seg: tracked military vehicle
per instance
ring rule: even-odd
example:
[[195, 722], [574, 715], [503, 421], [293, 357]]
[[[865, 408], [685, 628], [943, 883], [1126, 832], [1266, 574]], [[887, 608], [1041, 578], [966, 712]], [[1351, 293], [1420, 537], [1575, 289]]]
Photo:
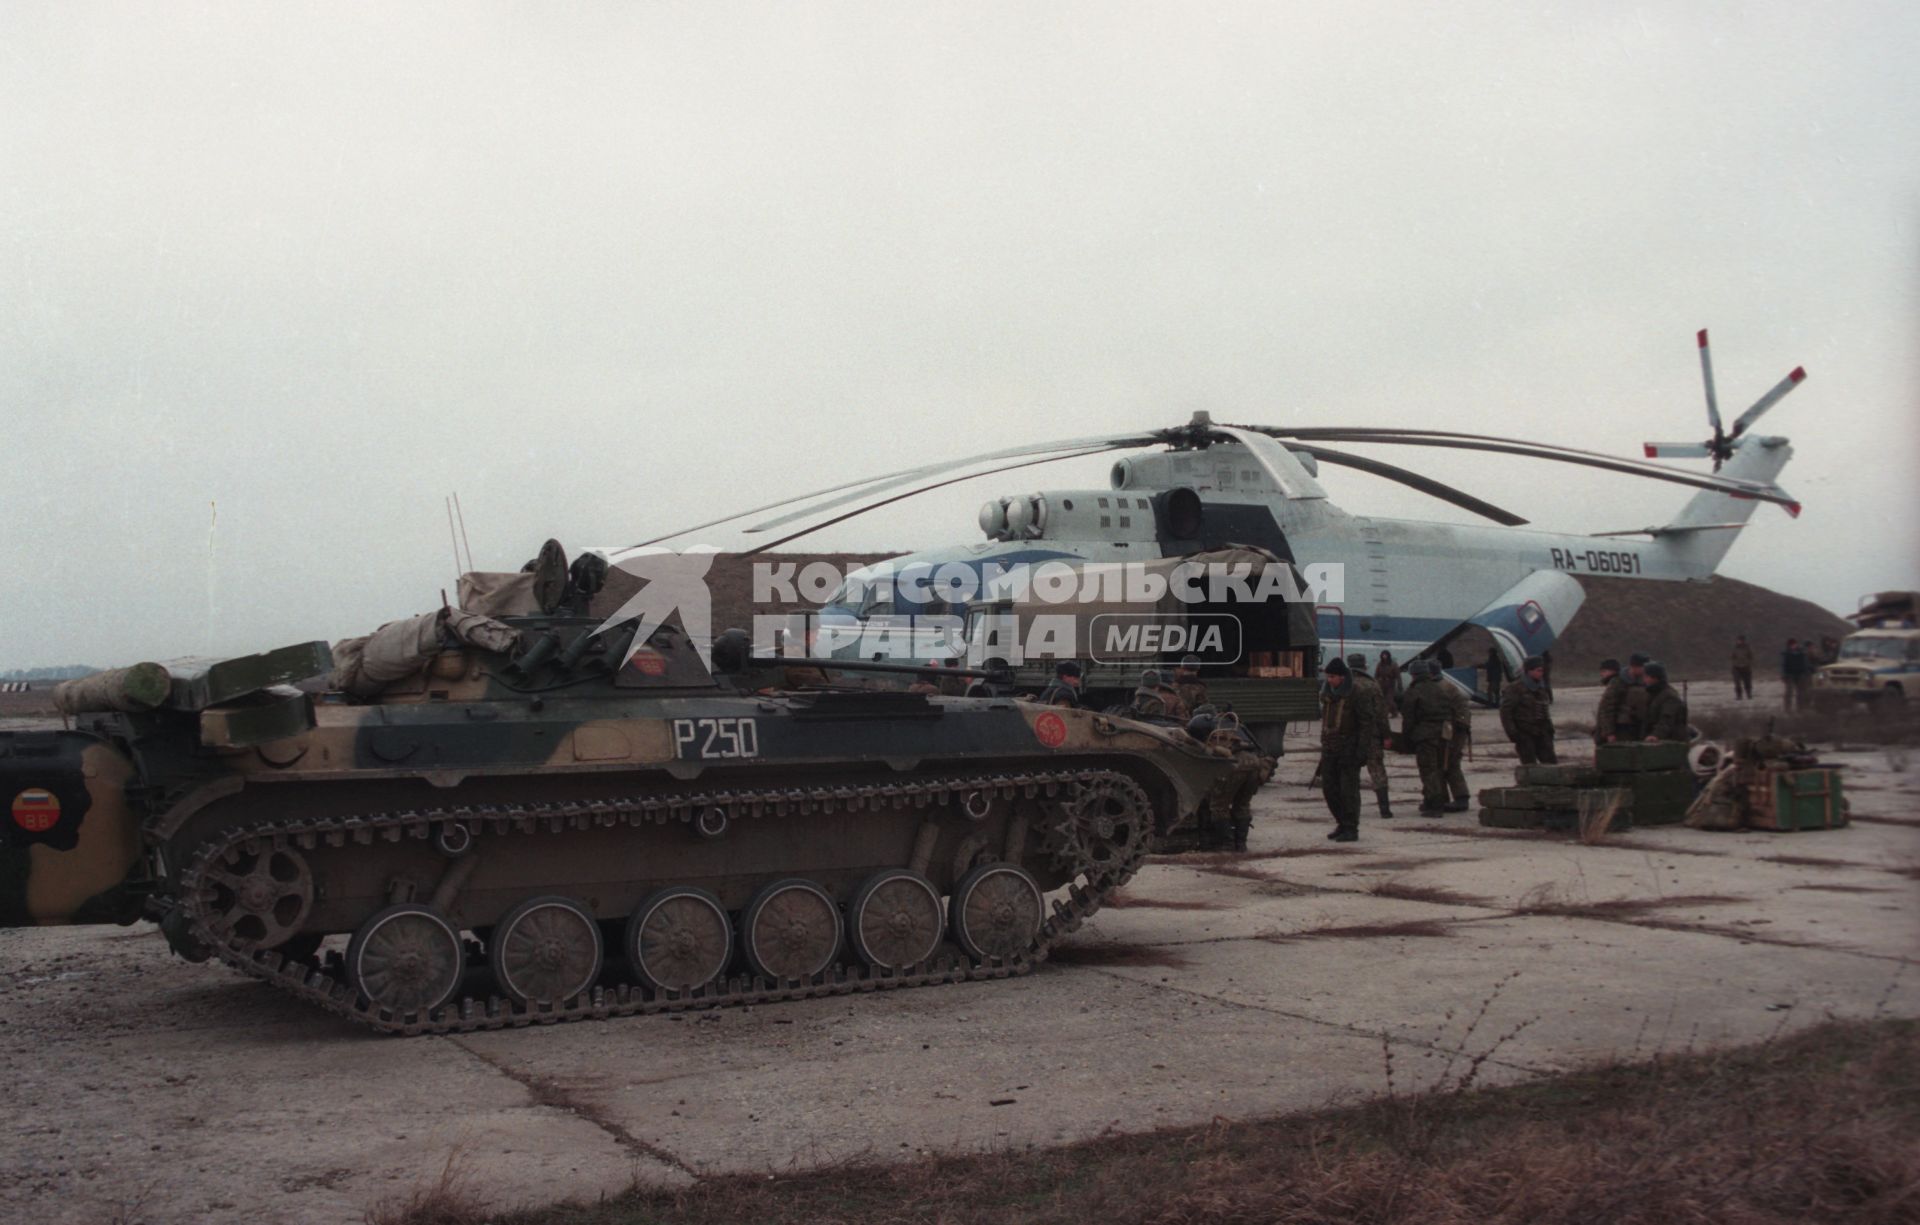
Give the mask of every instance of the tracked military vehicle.
[[340, 1015], [392, 1033], [446, 1032], [1018, 975], [1138, 869], [1155, 837], [1196, 806], [1233, 763], [1175, 730], [1002, 697], [954, 698], [834, 685], [808, 667], [752, 658], [743, 636], [723, 635], [705, 652], [672, 625], [635, 644], [637, 622], [609, 626], [585, 612], [603, 573], [590, 555], [570, 568], [552, 544], [530, 574], [468, 577], [459, 606], [384, 627], [366, 640], [306, 644], [235, 660], [140, 666], [79, 681], [59, 694], [70, 728], [0, 735], [0, 794], [11, 803], [0, 857], [0, 918], [11, 924], [156, 920], [178, 954], [218, 960]]

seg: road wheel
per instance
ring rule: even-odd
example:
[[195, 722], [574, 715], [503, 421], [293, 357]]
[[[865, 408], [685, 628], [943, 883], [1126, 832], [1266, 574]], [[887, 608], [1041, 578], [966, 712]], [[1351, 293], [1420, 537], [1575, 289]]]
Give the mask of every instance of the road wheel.
[[1010, 960], [1032, 949], [1044, 916], [1043, 894], [1033, 877], [1019, 867], [1005, 863], [993, 863], [973, 870], [956, 886], [949, 910], [954, 937], [966, 952], [978, 960]]
[[363, 923], [350, 941], [346, 961], [348, 981], [362, 997], [378, 1009], [400, 1016], [412, 1013], [427, 1014], [446, 1003], [458, 988], [463, 967], [463, 952], [459, 933], [444, 917], [430, 907], [409, 903], [382, 909]]
[[568, 898], [551, 896], [531, 898], [515, 907], [495, 925], [489, 945], [489, 959], [497, 986], [508, 996], [522, 1005], [540, 1006], [561, 1004], [589, 990], [600, 974], [604, 949], [598, 924], [584, 906]]
[[628, 921], [623, 947], [630, 967], [643, 984], [656, 992], [690, 993], [722, 976], [733, 958], [734, 938], [731, 920], [718, 898], [704, 889], [676, 887], [659, 891], [647, 899]]
[[940, 894], [926, 877], [905, 868], [880, 872], [863, 884], [848, 909], [848, 936], [854, 951], [866, 964], [882, 970], [901, 971], [931, 959], [942, 938], [944, 925]]
[[748, 963], [758, 975], [777, 981], [809, 981], [832, 965], [839, 952], [842, 936], [840, 910], [831, 895], [816, 883], [801, 879], [787, 879], [766, 886], [749, 906], [742, 920], [742, 939]]

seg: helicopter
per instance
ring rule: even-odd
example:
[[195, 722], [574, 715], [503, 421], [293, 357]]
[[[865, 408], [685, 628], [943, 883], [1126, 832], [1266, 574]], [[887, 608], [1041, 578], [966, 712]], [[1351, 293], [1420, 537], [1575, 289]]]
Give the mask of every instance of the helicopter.
[[[1216, 423], [1206, 411], [1177, 426], [1016, 446], [828, 487], [656, 537], [643, 545], [769, 512], [779, 512], [744, 529], [751, 536], [813, 522], [745, 551], [759, 554], [832, 525], [961, 480], [1073, 458], [1122, 452], [1111, 465], [1108, 488], [1047, 490], [994, 499], [979, 511], [984, 541], [917, 551], [850, 574], [817, 612], [822, 624], [857, 627], [924, 612], [967, 615], [968, 606], [898, 577], [961, 567], [981, 574], [1056, 561], [1076, 565], [1157, 561], [1228, 547], [1252, 547], [1294, 567], [1332, 567], [1345, 581], [1311, 591], [1321, 651], [1451, 659], [1448, 644], [1476, 627], [1490, 635], [1510, 674], [1557, 639], [1585, 601], [1580, 575], [1692, 582], [1710, 577], [1758, 507], [1773, 502], [1797, 518], [1801, 504], [1775, 482], [1794, 452], [1786, 439], [1750, 432], [1755, 423], [1808, 376], [1798, 366], [1726, 426], [1718, 409], [1706, 330], [1697, 334], [1711, 436], [1701, 443], [1646, 443], [1641, 459], [1492, 435], [1395, 427], [1234, 425]], [[1691, 487], [1693, 497], [1664, 523], [1585, 536], [1538, 529], [1520, 515], [1412, 470], [1332, 447], [1332, 443], [1467, 449], [1565, 463]], [[1492, 522], [1483, 524], [1380, 518], [1338, 507], [1318, 480], [1322, 464], [1390, 479]], [[1711, 474], [1650, 462], [1670, 458], [1712, 458]], [[1468, 690], [1476, 689], [1473, 668], [1449, 673]]]

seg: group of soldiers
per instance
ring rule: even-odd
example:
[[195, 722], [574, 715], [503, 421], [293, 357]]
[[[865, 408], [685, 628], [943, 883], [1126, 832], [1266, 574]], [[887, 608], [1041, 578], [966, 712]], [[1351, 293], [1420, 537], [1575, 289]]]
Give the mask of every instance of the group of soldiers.
[[[1798, 638], [1788, 638], [1781, 659], [1781, 677], [1783, 684], [1783, 702], [1785, 710], [1804, 709], [1809, 704], [1813, 674], [1823, 666], [1839, 659], [1839, 640], [1825, 636], [1816, 642], [1811, 637], [1803, 643]], [[1741, 695], [1743, 650], [1745, 659], [1744, 680], [1746, 698], [1751, 698], [1751, 678], [1752, 652], [1741, 635], [1736, 641], [1733, 658], [1737, 700]]]
[[[1321, 756], [1316, 776], [1337, 826], [1328, 839], [1341, 842], [1357, 841], [1361, 802], [1359, 774], [1363, 766], [1367, 771], [1382, 819], [1393, 819], [1383, 754], [1393, 745], [1391, 719], [1397, 705], [1403, 744], [1414, 752], [1420, 771], [1422, 796], [1419, 816], [1437, 818], [1447, 812], [1466, 811], [1471, 799], [1462, 764], [1471, 742], [1471, 709], [1465, 690], [1443, 681], [1439, 661], [1417, 659], [1393, 671], [1411, 679], [1395, 703], [1384, 686], [1368, 674], [1365, 656], [1357, 653], [1325, 665], [1321, 695]], [[1383, 654], [1381, 671], [1393, 666], [1390, 657]]]
[[[1330, 841], [1356, 842], [1362, 803], [1360, 772], [1366, 771], [1381, 819], [1393, 819], [1384, 754], [1396, 746], [1392, 718], [1400, 718], [1399, 747], [1415, 756], [1422, 788], [1418, 816], [1432, 818], [1469, 809], [1472, 797], [1462, 766], [1472, 747], [1471, 702], [1464, 687], [1445, 680], [1439, 660], [1418, 658], [1398, 666], [1383, 652], [1379, 671], [1389, 679], [1386, 685], [1369, 675], [1366, 656], [1356, 653], [1325, 664], [1321, 690], [1321, 756], [1312, 784], [1321, 787], [1335, 824]], [[1177, 726], [1235, 760], [1236, 768], [1200, 814], [1204, 845], [1246, 850], [1253, 792], [1272, 775], [1275, 764], [1230, 709], [1216, 710], [1198, 673], [1199, 659], [1187, 655], [1168, 680], [1158, 669], [1146, 669], [1129, 703], [1114, 710], [1129, 717]], [[1594, 744], [1689, 739], [1687, 707], [1661, 663], [1635, 652], [1624, 671], [1616, 659], [1604, 660], [1599, 669], [1603, 690], [1595, 717]], [[1532, 655], [1499, 693], [1501, 725], [1523, 764], [1557, 762], [1547, 660]], [[1056, 664], [1054, 679], [1040, 697], [1041, 703], [1076, 707], [1081, 704], [1082, 666], [1070, 660]]]
[[1603, 660], [1599, 668], [1603, 691], [1596, 710], [1593, 735], [1595, 744], [1671, 741], [1686, 742], [1689, 738], [1689, 720], [1686, 702], [1669, 683], [1666, 667], [1642, 653], [1631, 654], [1624, 676], [1616, 659]]

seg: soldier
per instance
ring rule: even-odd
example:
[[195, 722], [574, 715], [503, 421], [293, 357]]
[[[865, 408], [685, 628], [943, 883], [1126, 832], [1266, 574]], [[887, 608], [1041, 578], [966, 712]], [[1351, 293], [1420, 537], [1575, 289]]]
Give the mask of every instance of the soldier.
[[1781, 668], [1784, 708], [1790, 711], [1799, 706], [1804, 706], [1812, 669], [1808, 654], [1796, 638], [1789, 638], [1782, 656]]
[[908, 693], [926, 695], [936, 695], [941, 693], [938, 674], [930, 669], [917, 674], [915, 680], [908, 688]]
[[1644, 668], [1650, 657], [1637, 651], [1629, 656], [1627, 675], [1628, 687], [1616, 718], [1615, 731], [1617, 739], [1622, 742], [1635, 742], [1642, 738], [1646, 724], [1647, 708]]
[[1232, 711], [1216, 713], [1211, 706], [1204, 706], [1187, 725], [1187, 731], [1213, 749], [1232, 755], [1236, 769], [1209, 795], [1201, 814], [1202, 836], [1205, 846], [1246, 852], [1251, 820], [1250, 800], [1268, 775], [1267, 762], [1257, 743]]
[[1346, 663], [1337, 657], [1324, 666], [1321, 694], [1321, 764], [1319, 772], [1326, 801], [1337, 827], [1328, 837], [1332, 841], [1349, 842], [1358, 840], [1360, 770], [1365, 762], [1369, 743], [1383, 739], [1384, 728], [1373, 721], [1373, 711], [1357, 700]]
[[1454, 733], [1451, 706], [1442, 691], [1438, 663], [1416, 659], [1407, 666], [1413, 679], [1400, 703], [1403, 735], [1414, 749], [1422, 786], [1422, 801], [1419, 816], [1435, 818], [1443, 815], [1447, 802], [1446, 774], [1448, 745]]
[[1192, 707], [1184, 701], [1178, 690], [1157, 670], [1151, 670], [1154, 683], [1154, 689], [1168, 715], [1183, 721], [1191, 717]]
[[1374, 679], [1382, 694], [1388, 715], [1397, 713], [1401, 693], [1400, 680], [1400, 670], [1394, 660], [1390, 651], [1384, 649], [1380, 652], [1375, 670]]
[[1175, 672], [1174, 685], [1180, 697], [1189, 712], [1197, 712], [1200, 707], [1210, 703], [1206, 684], [1200, 680], [1198, 671], [1200, 663], [1198, 655], [1188, 654], [1182, 658]]
[[1083, 671], [1080, 664], [1073, 660], [1063, 660], [1056, 663], [1054, 679], [1038, 698], [1041, 704], [1055, 706], [1078, 707], [1080, 703], [1080, 691]]
[[1657, 661], [1650, 661], [1645, 667], [1649, 697], [1649, 715], [1645, 738], [1646, 742], [1671, 741], [1686, 742], [1690, 740], [1687, 704], [1668, 683], [1666, 667]]
[[1453, 734], [1447, 745], [1445, 777], [1449, 801], [1444, 807], [1447, 812], [1465, 812], [1471, 805], [1471, 792], [1464, 775], [1463, 762], [1471, 747], [1472, 706], [1464, 687], [1441, 680], [1441, 690], [1448, 702]]
[[1502, 695], [1500, 706], [1503, 730], [1515, 746], [1522, 764], [1555, 763], [1554, 728], [1545, 697], [1542, 661], [1535, 655], [1524, 660], [1521, 678], [1508, 683]]
[[1173, 715], [1166, 705], [1159, 672], [1153, 669], [1148, 669], [1143, 672], [1139, 683], [1132, 697], [1129, 712], [1133, 717], [1148, 719], [1168, 717]]
[[1629, 688], [1629, 682], [1620, 675], [1620, 666], [1618, 660], [1609, 658], [1601, 662], [1599, 669], [1603, 691], [1596, 708], [1593, 735], [1596, 746], [1617, 741], [1620, 737], [1619, 729]]
[[[1356, 652], [1346, 657], [1356, 701], [1363, 701], [1372, 707], [1376, 724], [1384, 730], [1390, 726], [1384, 698], [1377, 684], [1366, 672], [1366, 655]], [[1376, 798], [1380, 818], [1384, 820], [1394, 817], [1390, 807], [1388, 776], [1384, 764], [1385, 734], [1370, 745], [1366, 766]]]
[[1752, 696], [1752, 672], [1754, 660], [1753, 651], [1744, 635], [1737, 635], [1731, 654], [1731, 666], [1735, 688], [1735, 700], [1750, 700]]
[[1486, 682], [1485, 692], [1490, 698], [1497, 700], [1501, 692], [1501, 687], [1506, 675], [1506, 665], [1498, 645], [1490, 646], [1485, 664]]
[[1553, 669], [1553, 662], [1550, 649], [1543, 649], [1539, 655], [1542, 662], [1542, 683], [1547, 702], [1551, 704], [1554, 699], [1552, 679]]
[[[941, 694], [948, 696], [964, 696], [969, 688], [968, 678], [957, 675], [944, 675], [939, 678], [938, 685]], [[960, 666], [960, 660], [953, 656], [946, 656], [942, 662], [942, 669], [947, 670], [957, 670]]]

